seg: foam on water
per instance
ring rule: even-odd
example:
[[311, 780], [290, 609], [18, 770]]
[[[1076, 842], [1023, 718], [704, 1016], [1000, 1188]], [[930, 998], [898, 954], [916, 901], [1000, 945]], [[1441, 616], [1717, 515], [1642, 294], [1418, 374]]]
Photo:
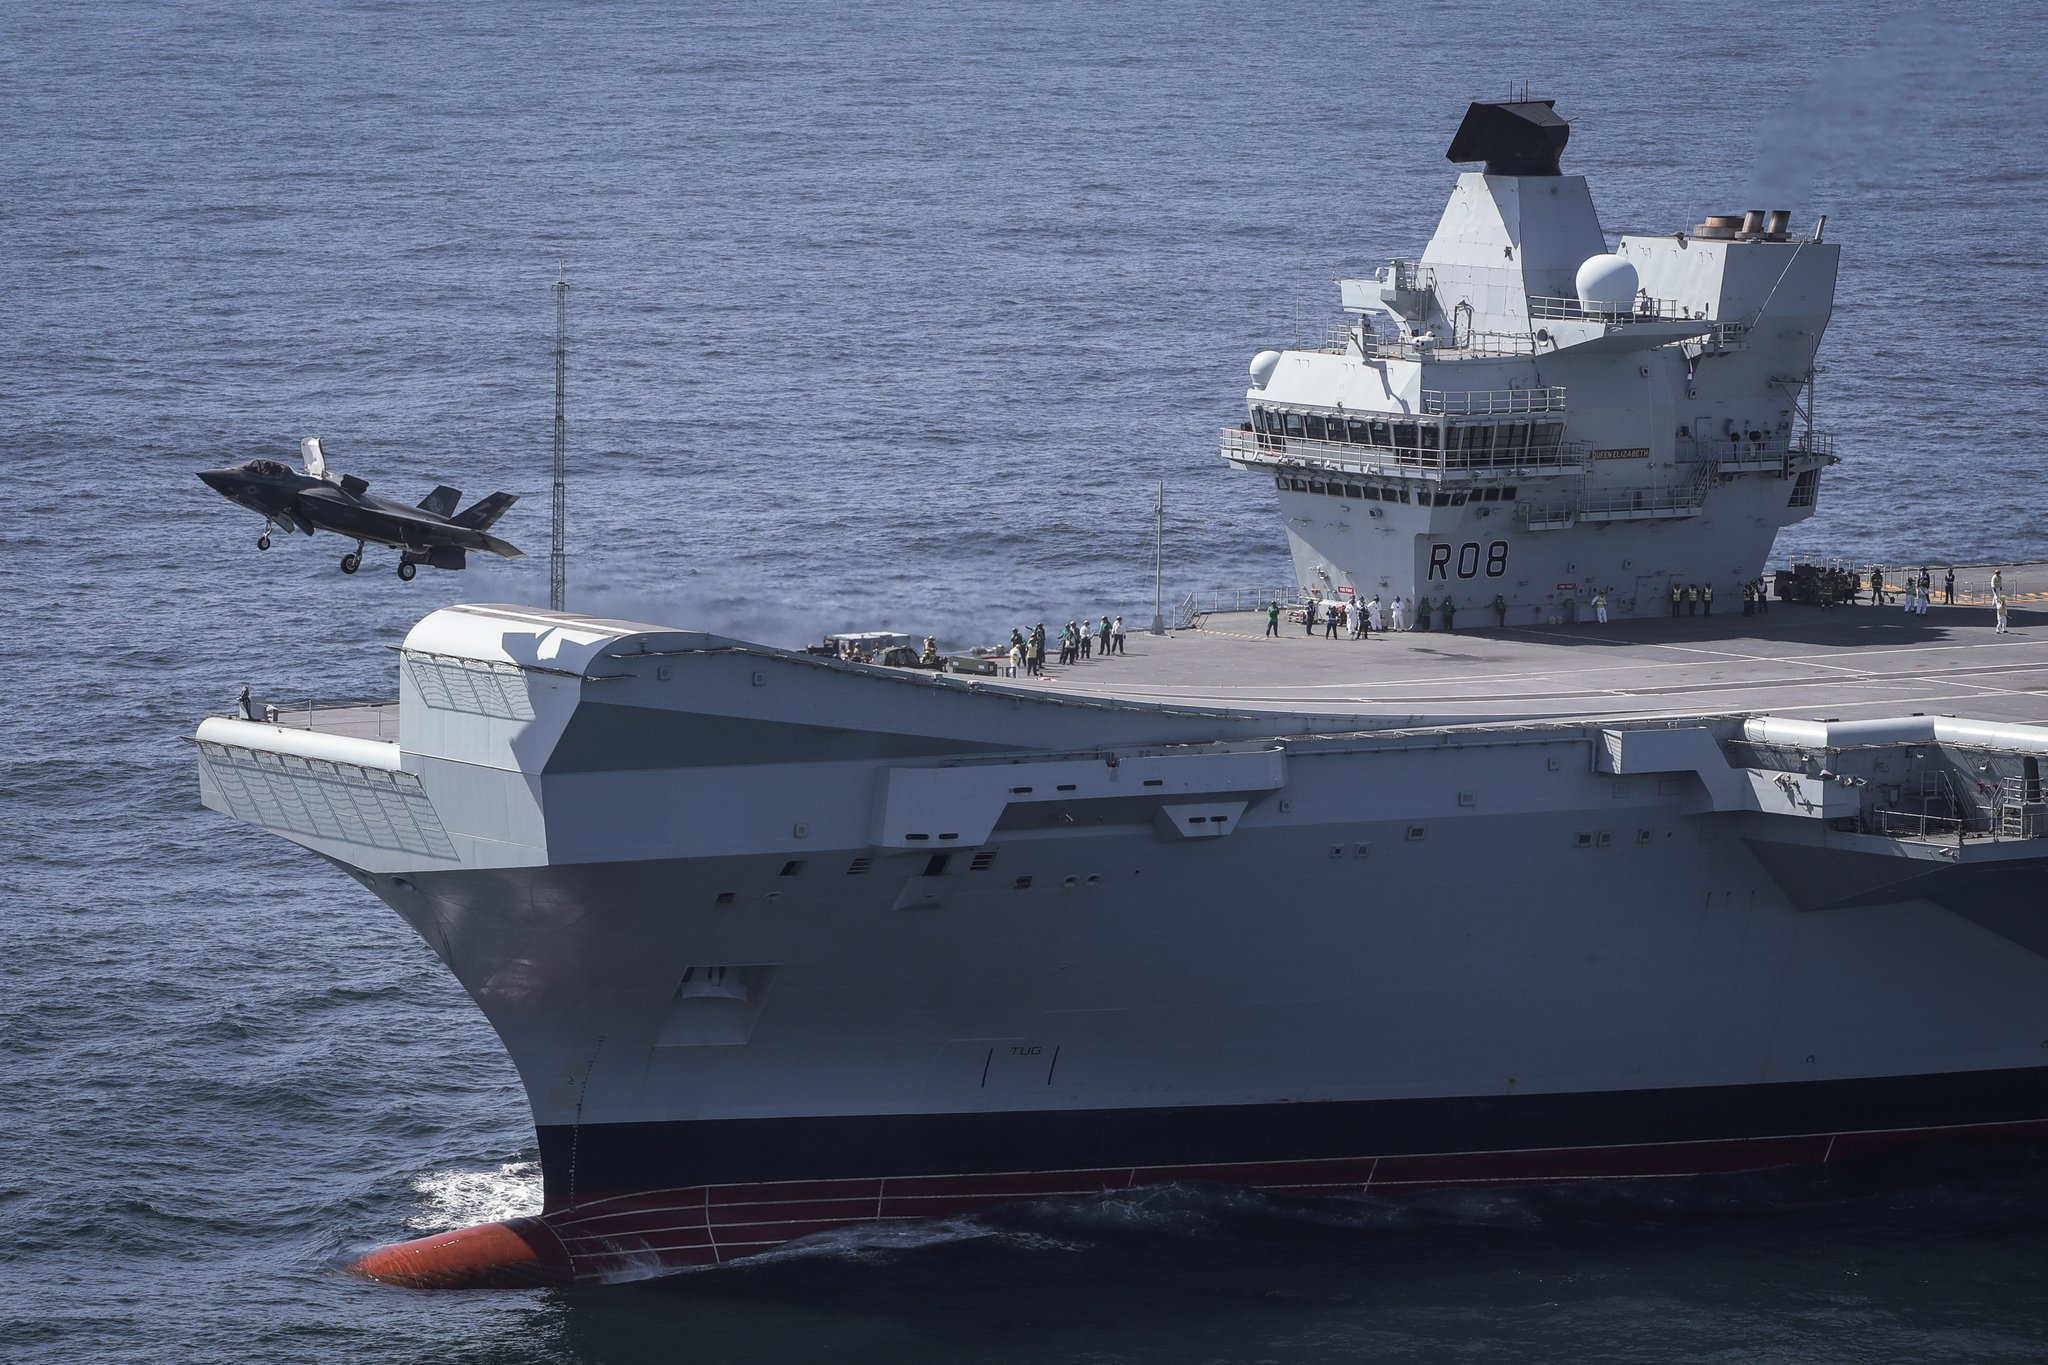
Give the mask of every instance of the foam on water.
[[510, 1158], [491, 1169], [460, 1168], [421, 1173], [409, 1182], [420, 1203], [419, 1210], [405, 1219], [404, 1227], [419, 1236], [540, 1213], [543, 1178], [537, 1157]]

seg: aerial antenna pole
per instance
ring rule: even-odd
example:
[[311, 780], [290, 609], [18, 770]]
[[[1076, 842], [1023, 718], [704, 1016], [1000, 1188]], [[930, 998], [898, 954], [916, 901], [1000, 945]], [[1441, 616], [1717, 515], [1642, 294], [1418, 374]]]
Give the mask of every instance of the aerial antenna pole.
[[1163, 561], [1163, 480], [1158, 485], [1155, 506], [1155, 615], [1150, 634], [1164, 634], [1162, 607]]
[[557, 329], [555, 352], [555, 403], [553, 437], [552, 537], [550, 561], [550, 608], [556, 611], [565, 611], [566, 595], [566, 433], [565, 410], [566, 346], [566, 304], [568, 285], [564, 263], [558, 266], [558, 278], [552, 287], [556, 295]]

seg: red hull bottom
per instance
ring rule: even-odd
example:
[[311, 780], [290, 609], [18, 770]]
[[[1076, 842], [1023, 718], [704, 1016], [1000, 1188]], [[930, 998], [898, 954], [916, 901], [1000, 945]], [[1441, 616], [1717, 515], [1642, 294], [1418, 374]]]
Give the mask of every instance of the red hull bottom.
[[349, 1267], [369, 1279], [413, 1288], [517, 1288], [595, 1282], [714, 1265], [774, 1249], [801, 1237], [860, 1225], [948, 1217], [1019, 1199], [1098, 1195], [1175, 1182], [1215, 1182], [1299, 1195], [1392, 1194], [1463, 1185], [1496, 1185], [1578, 1180], [1664, 1178], [1819, 1165], [1926, 1142], [2005, 1144], [2048, 1140], [2048, 1121], [2030, 1121], [1733, 1140], [1247, 1163], [705, 1185], [592, 1198], [541, 1216], [490, 1223], [380, 1248]]

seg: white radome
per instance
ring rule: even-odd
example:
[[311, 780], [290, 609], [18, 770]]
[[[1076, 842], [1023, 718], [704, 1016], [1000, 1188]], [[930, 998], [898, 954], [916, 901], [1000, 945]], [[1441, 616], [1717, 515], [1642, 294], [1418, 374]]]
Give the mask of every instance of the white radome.
[[1590, 256], [1578, 269], [1575, 279], [1576, 293], [1584, 306], [1608, 311], [1625, 310], [1632, 308], [1640, 286], [1638, 273], [1634, 265], [1623, 257], [1612, 254]]
[[1280, 352], [1268, 349], [1257, 353], [1250, 362], [1249, 373], [1256, 387], [1265, 388], [1282, 357]]

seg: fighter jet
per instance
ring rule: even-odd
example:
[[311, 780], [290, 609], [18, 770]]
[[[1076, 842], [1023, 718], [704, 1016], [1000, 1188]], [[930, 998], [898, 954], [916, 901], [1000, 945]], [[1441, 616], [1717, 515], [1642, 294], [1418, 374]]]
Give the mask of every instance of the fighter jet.
[[273, 528], [310, 535], [322, 529], [356, 541], [356, 549], [341, 558], [340, 569], [348, 575], [358, 572], [365, 542], [399, 549], [398, 578], [412, 581], [420, 564], [447, 570], [464, 569], [468, 550], [486, 551], [508, 558], [524, 557], [518, 548], [486, 532], [517, 501], [516, 495], [498, 491], [458, 513], [459, 490], [439, 485], [414, 508], [368, 493], [365, 480], [329, 471], [319, 437], [301, 440], [303, 472], [275, 460], [257, 459], [236, 467], [198, 471], [198, 477], [225, 498], [264, 516], [266, 524], [257, 548], [269, 550]]

